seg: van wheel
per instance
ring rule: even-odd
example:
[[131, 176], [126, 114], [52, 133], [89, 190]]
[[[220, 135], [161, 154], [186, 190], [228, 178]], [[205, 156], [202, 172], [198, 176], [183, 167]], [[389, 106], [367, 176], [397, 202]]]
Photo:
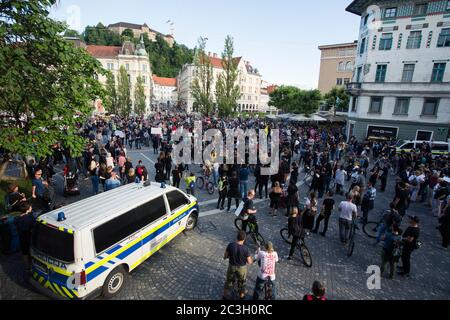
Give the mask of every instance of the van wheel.
[[194, 229], [197, 225], [198, 221], [198, 214], [199, 213], [195, 212], [189, 215], [186, 225], [186, 230], [190, 231]]
[[124, 285], [127, 279], [128, 275], [126, 271], [123, 266], [118, 266], [108, 275], [103, 286], [102, 293], [103, 297], [108, 298], [106, 299], [111, 298], [115, 296], [120, 292]]

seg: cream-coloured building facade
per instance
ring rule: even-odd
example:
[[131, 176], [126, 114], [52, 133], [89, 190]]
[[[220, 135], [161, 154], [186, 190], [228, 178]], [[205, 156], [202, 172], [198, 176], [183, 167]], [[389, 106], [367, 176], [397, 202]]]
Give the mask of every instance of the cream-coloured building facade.
[[[238, 64], [239, 77], [236, 84], [240, 86], [241, 95], [237, 101], [237, 111], [244, 112], [259, 112], [263, 105], [261, 101], [261, 85], [262, 77], [257, 69], [251, 66], [250, 62], [246, 61], [240, 57], [234, 58]], [[178, 97], [181, 104], [186, 108], [187, 112], [193, 112], [194, 99], [192, 95], [191, 87], [195, 76], [196, 67], [192, 64], [185, 64], [180, 71], [177, 77], [178, 89]], [[212, 97], [214, 102], [216, 101], [215, 90], [218, 76], [224, 72], [222, 65], [222, 59], [217, 56], [219, 55], [209, 53], [209, 58], [213, 67]]]
[[168, 103], [172, 105], [178, 103], [177, 78], [170, 78], [158, 77], [154, 75], [152, 79], [153, 87], [153, 104], [166, 104]]
[[321, 59], [319, 79], [318, 89], [324, 94], [330, 91], [335, 86], [344, 86], [351, 82], [355, 62], [357, 45], [357, 41], [352, 43], [347, 43], [328, 45], [319, 46], [319, 50], [321, 51]]
[[135, 37], [138, 38], [143, 34], [147, 34], [150, 41], [156, 41], [156, 37], [158, 34], [162, 36], [168, 44], [172, 47], [175, 41], [174, 37], [168, 34], [166, 35], [152, 29], [145, 23], [142, 25], [123, 22], [118, 22], [120, 23], [111, 24], [107, 27], [112, 31], [120, 35], [121, 35], [124, 30], [129, 29], [133, 31]]
[[[151, 66], [148, 55], [142, 42], [136, 46], [132, 43], [128, 41], [121, 46], [109, 46], [87, 45], [85, 48], [87, 52], [97, 59], [105, 69], [111, 72], [117, 86], [119, 75], [119, 71], [122, 66], [127, 70], [131, 86], [131, 90], [130, 95], [134, 107], [134, 94], [138, 76], [142, 77], [144, 84], [144, 91], [146, 98], [146, 110], [148, 114], [150, 112], [152, 92], [152, 75]], [[98, 77], [100, 82], [105, 85], [107, 80], [107, 76], [99, 75]]]

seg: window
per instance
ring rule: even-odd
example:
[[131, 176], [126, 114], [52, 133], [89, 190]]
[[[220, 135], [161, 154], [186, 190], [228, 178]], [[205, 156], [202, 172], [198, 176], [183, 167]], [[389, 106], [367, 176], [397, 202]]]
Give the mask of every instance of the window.
[[431, 82], [441, 82], [443, 81], [446, 65], [446, 63], [435, 63], [433, 68]]
[[396, 115], [408, 115], [410, 100], [410, 98], [397, 98], [394, 113]]
[[383, 99], [382, 97], [372, 97], [371, 99], [371, 103], [369, 109], [369, 113], [377, 113], [381, 114], [382, 109], [382, 105]]
[[363, 67], [358, 67], [357, 71], [357, 75], [356, 82], [359, 83], [361, 82], [362, 68]]
[[342, 83], [342, 78], [338, 78], [336, 82], [336, 85], [341, 86], [343, 82]]
[[61, 261], [70, 263], [74, 261], [74, 239], [73, 234], [66, 233], [42, 224], [43, 223], [36, 223], [32, 233], [32, 243], [34, 248], [35, 248], [44, 254], [50, 257]]
[[415, 4], [413, 15], [417, 16], [421, 16], [426, 15], [427, 12], [428, 4], [426, 3]]
[[[442, 29], [438, 39], [437, 47], [450, 47], [450, 28], [446, 28]], [[450, 1], [449, 2], [450, 4]]]
[[388, 8], [385, 10], [385, 14], [384, 17], [387, 18], [395, 18], [397, 14], [397, 8], [395, 7], [393, 8]]
[[446, 11], [450, 11], [450, 0], [447, 1]]
[[128, 62], [125, 66], [125, 68], [128, 72], [129, 68], [129, 66]]
[[190, 202], [181, 192], [177, 191], [171, 191], [166, 195], [168, 200], [170, 209], [173, 214], [177, 209], [178, 209], [186, 205], [190, 204]]
[[366, 38], [364, 38], [361, 40], [359, 54], [363, 54], [365, 52], [366, 42]]
[[351, 110], [352, 112], [356, 112], [357, 110], [357, 99], [358, 99], [357, 97], [353, 97], [352, 102], [352, 106]]
[[415, 64], [405, 64], [404, 66], [402, 78], [402, 82], [411, 82], [413, 79], [413, 77], [415, 69]]
[[437, 98], [425, 98], [424, 104], [422, 112], [422, 115], [431, 116], [436, 116], [437, 114], [438, 107], [439, 103], [439, 99]]
[[377, 68], [375, 82], [385, 82], [387, 67], [387, 65], [385, 64], [381, 65], [378, 65]]
[[366, 26], [368, 22], [369, 16], [371, 15], [367, 14], [363, 19], [363, 25]]
[[98, 227], [93, 231], [95, 244], [96, 252], [100, 253], [146, 227], [155, 221], [166, 215], [166, 211], [165, 202], [162, 196], [155, 199], [113, 219]]
[[407, 49], [416, 49], [420, 48], [421, 44], [422, 36], [422, 32], [420, 31], [412, 31], [409, 36], [408, 38], [407, 45]]
[[348, 78], [344, 78], [344, 83], [346, 86], [349, 82], [350, 84], [350, 79]]
[[142, 77], [143, 80], [143, 84], [146, 84], [147, 82], [147, 77], [145, 76]]
[[143, 72], [147, 72], [147, 65], [145, 64], [142, 65], [142, 70]]
[[383, 33], [381, 37], [379, 46], [379, 50], [391, 50], [393, 41], [393, 34], [391, 33]]
[[345, 67], [344, 62], [340, 62], [338, 65], [338, 71], [344, 71], [345, 69], [344, 70]]
[[130, 84], [131, 82], [131, 77], [132, 76], [128, 75], [128, 80]]
[[107, 63], [107, 69], [109, 70], [113, 70], [114, 68], [114, 64], [112, 63]]
[[353, 63], [349, 61], [349, 62], [346, 63], [346, 65], [345, 70], [348, 71], [352, 71], [353, 69]]

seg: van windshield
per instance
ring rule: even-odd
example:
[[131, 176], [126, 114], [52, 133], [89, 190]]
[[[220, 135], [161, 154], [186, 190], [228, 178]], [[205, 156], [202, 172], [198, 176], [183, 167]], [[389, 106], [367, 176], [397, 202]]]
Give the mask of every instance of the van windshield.
[[32, 246], [43, 254], [60, 261], [70, 263], [74, 262], [74, 240], [73, 235], [45, 225], [40, 223], [36, 223], [32, 235]]
[[400, 148], [405, 142], [405, 140], [399, 140], [396, 145], [397, 148]]

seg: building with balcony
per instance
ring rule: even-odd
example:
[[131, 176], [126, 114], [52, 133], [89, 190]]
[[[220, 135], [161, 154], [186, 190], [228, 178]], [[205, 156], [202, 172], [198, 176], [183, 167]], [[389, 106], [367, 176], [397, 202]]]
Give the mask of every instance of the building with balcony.
[[328, 92], [335, 86], [344, 86], [350, 82], [351, 82], [356, 55], [357, 41], [353, 41], [355, 42], [330, 45], [324, 45], [318, 47], [321, 52], [321, 59], [319, 79], [318, 89], [324, 94]]
[[[108, 70], [112, 73], [117, 87], [119, 76], [119, 71], [122, 66], [126, 69], [131, 86], [130, 90], [132, 103], [134, 107], [134, 93], [138, 77], [142, 77], [144, 87], [144, 91], [146, 98], [147, 112], [150, 112], [152, 89], [152, 74], [150, 61], [142, 40], [141, 43], [136, 46], [131, 42], [127, 41], [126, 40], [122, 46], [108, 46], [90, 45], [84, 46], [88, 53], [97, 59], [102, 64], [103, 68]], [[105, 85], [107, 80], [107, 77], [103, 75], [98, 76], [100, 82]], [[97, 110], [101, 110], [102, 106], [101, 101], [96, 101], [95, 105]]]
[[[261, 84], [262, 78], [258, 70], [251, 65], [249, 61], [245, 61], [240, 57], [235, 58], [236, 63], [237, 62], [239, 74], [236, 83], [240, 87], [241, 95], [237, 101], [236, 110], [242, 112], [260, 112], [262, 107], [261, 100]], [[180, 71], [177, 77], [178, 89], [178, 97], [181, 105], [185, 106], [187, 112], [192, 112], [194, 108], [194, 99], [192, 95], [191, 87], [196, 74], [196, 67], [192, 64], [185, 64]], [[215, 90], [218, 76], [224, 72], [222, 64], [222, 59], [217, 56], [219, 55], [208, 53], [213, 68], [212, 97], [214, 102], [216, 102]]]
[[346, 86], [351, 96], [348, 117], [348, 136], [354, 136], [361, 140], [367, 138], [382, 138], [432, 140], [447, 140], [449, 131], [450, 117], [450, 0], [428, 1], [411, 1], [391, 0], [387, 1], [355, 0], [347, 7], [347, 11], [361, 16], [360, 30], [355, 65], [352, 82]]

